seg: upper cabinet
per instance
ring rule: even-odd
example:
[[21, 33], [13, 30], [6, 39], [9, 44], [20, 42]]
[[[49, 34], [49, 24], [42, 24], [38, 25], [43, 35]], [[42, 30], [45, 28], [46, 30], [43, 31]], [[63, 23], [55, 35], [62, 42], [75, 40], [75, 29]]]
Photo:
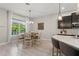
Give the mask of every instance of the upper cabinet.
[[77, 22], [79, 22], [79, 15], [75, 13], [72, 13], [72, 23]]
[[72, 13], [71, 15], [67, 16], [63, 16], [61, 21], [58, 21], [58, 29], [70, 29], [75, 28], [79, 28], [79, 14], [77, 13]]
[[79, 28], [79, 14], [75, 13], [72, 13], [72, 28]]
[[71, 15], [67, 16], [64, 16], [62, 22], [63, 20], [64, 27], [63, 28], [67, 29], [71, 29], [72, 28], [72, 24]]
[[62, 20], [60, 21], [58, 21], [58, 28], [61, 29], [71, 29], [72, 27], [72, 20], [70, 19], [72, 19], [71, 15], [67, 16], [63, 16]]

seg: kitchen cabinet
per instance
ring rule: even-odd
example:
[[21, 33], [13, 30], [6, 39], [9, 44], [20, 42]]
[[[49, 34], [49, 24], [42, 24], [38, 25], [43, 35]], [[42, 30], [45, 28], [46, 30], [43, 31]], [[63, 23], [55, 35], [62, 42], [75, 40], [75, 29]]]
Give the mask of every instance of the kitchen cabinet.
[[72, 28], [79, 28], [79, 14], [75, 13], [72, 13]]
[[72, 13], [72, 23], [75, 22], [79, 22], [79, 15], [75, 13]]
[[72, 22], [71, 17], [72, 19], [71, 15], [67, 16], [63, 16], [62, 20], [60, 21], [58, 21], [58, 29], [71, 29], [72, 27]]

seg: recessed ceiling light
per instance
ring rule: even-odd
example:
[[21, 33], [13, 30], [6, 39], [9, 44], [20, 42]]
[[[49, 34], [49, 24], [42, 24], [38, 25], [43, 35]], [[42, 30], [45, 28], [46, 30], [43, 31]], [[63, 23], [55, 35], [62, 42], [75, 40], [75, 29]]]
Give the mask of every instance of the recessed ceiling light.
[[30, 3], [25, 3], [26, 5], [30, 5]]
[[66, 8], [62, 7], [61, 9], [64, 10]]

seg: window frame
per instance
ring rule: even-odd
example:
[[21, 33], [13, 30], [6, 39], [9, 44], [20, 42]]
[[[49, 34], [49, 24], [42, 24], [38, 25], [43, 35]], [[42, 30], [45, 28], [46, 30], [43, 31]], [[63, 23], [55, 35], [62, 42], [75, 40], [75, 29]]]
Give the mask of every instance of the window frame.
[[18, 34], [12, 35], [12, 24], [14, 23], [18, 23], [19, 25], [19, 27], [20, 29], [20, 23], [21, 24], [25, 25], [25, 32], [22, 32], [24, 33], [28, 31], [27, 28], [27, 24], [25, 20], [21, 20], [14, 18], [12, 18], [12, 19], [11, 23], [12, 21], [11, 28], [11, 35], [14, 36], [21, 34], [22, 34], [20, 31], [20, 30], [19, 28], [19, 32]]

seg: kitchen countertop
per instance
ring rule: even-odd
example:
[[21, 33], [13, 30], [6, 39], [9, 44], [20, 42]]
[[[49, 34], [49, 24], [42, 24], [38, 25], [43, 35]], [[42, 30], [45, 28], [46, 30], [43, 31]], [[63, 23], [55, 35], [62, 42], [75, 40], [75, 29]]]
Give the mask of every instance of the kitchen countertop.
[[51, 37], [61, 42], [65, 42], [64, 43], [69, 45], [78, 50], [79, 50], [79, 39], [78, 39], [73, 36], [68, 36], [58, 35], [54, 35]]

